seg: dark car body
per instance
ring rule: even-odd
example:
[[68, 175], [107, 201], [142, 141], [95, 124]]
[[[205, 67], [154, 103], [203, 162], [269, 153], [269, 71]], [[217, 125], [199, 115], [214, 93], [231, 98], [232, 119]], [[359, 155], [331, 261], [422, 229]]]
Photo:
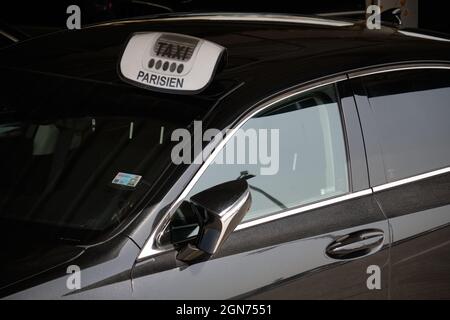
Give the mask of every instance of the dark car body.
[[[0, 108], [1, 124], [24, 119], [93, 117], [170, 118], [174, 126], [191, 129], [193, 120], [201, 120], [205, 128], [238, 128], [258, 112], [324, 87], [332, 88], [342, 130], [347, 181], [342, 194], [291, 206], [254, 220], [245, 221], [231, 234], [217, 254], [207, 260], [189, 265], [178, 260], [176, 246], [159, 247], [157, 239], [174, 211], [207, 169], [209, 163], [175, 165], [169, 161], [170, 144], [152, 151], [161, 156], [153, 167], [147, 190], [141, 192], [126, 216], [116, 224], [73, 241], [64, 237], [43, 237], [42, 232], [35, 234], [35, 226], [1, 226], [1, 237], [7, 248], [1, 252], [1, 296], [11, 299], [223, 299], [238, 298], [271, 299], [333, 299], [450, 298], [450, 158], [447, 151], [450, 147], [450, 100], [445, 100], [450, 90], [450, 44], [444, 39], [427, 39], [416, 33], [403, 34], [395, 29], [367, 30], [364, 24], [292, 16], [282, 19], [278, 16], [230, 15], [170, 15], [157, 18], [119, 21], [92, 26], [75, 31], [65, 31], [24, 41], [0, 51], [0, 65], [3, 81]], [[208, 40], [227, 48], [228, 61], [205, 90], [195, 96], [153, 92], [123, 82], [117, 72], [122, 51], [131, 34], [152, 31], [184, 34]], [[379, 240], [355, 255], [331, 256], [327, 252], [331, 245], [356, 237], [364, 240], [372, 235]], [[417, 106], [397, 109], [380, 98], [419, 92], [412, 103], [422, 97], [426, 113]], [[81, 268], [81, 289], [67, 288], [71, 264]], [[378, 266], [381, 278], [381, 288], [369, 289], [370, 266]], [[444, 90], [435, 111], [425, 93], [437, 88]], [[73, 206], [70, 202], [57, 202], [62, 212]], [[75, 199], [85, 189], [69, 190]], [[379, 103], [393, 107], [381, 109], [377, 110]]]

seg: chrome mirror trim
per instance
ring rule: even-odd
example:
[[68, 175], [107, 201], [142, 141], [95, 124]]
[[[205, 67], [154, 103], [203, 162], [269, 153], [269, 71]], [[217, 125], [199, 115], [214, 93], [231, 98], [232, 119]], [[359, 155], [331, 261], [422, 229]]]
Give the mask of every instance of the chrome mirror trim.
[[198, 234], [194, 243], [186, 243], [178, 249], [177, 259], [189, 264], [198, 261], [202, 261], [209, 258], [215, 254], [247, 213], [251, 206], [251, 196], [248, 184], [245, 179], [239, 179], [226, 182], [200, 192], [190, 198], [191, 203], [195, 209], [203, 212], [205, 220], [200, 223]]

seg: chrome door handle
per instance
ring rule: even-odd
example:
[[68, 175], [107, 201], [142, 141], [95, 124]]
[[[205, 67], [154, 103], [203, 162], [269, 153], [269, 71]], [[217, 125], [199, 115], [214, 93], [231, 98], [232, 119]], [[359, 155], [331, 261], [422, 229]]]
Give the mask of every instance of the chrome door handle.
[[365, 230], [357, 231], [339, 238], [332, 242], [326, 249], [326, 254], [330, 257], [334, 259], [344, 260], [349, 259], [353, 259], [366, 256], [377, 251], [382, 248], [384, 237], [384, 232], [376, 229], [367, 229]]

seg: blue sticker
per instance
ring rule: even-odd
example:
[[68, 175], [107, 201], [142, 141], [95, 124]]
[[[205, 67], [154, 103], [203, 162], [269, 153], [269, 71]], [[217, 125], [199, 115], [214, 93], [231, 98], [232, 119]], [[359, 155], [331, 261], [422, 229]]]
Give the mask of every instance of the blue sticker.
[[142, 176], [131, 174], [119, 172], [115, 177], [112, 182], [114, 184], [130, 187], [136, 187], [140, 180], [141, 180]]

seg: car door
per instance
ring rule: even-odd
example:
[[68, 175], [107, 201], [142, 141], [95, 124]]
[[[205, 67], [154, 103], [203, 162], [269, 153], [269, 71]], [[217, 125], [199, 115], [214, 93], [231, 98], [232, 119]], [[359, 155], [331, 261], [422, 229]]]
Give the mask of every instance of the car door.
[[393, 242], [391, 250], [391, 295], [392, 299], [450, 298], [450, 65], [415, 65], [378, 71], [368, 75], [357, 75], [354, 84], [369, 160], [370, 179], [376, 201], [387, 216], [393, 232]]
[[198, 179], [191, 190], [185, 190], [186, 200], [197, 193], [230, 180], [247, 179], [252, 197], [251, 208], [241, 223], [225, 242], [218, 253], [208, 260], [188, 265], [176, 260], [177, 250], [169, 243], [175, 239], [182, 243], [184, 233], [176, 234], [181, 221], [189, 225], [181, 205], [174, 213], [168, 227], [155, 236], [161, 249], [157, 253], [141, 256], [133, 271], [133, 294], [135, 298], [168, 299], [217, 299], [240, 298], [267, 299], [387, 298], [388, 286], [389, 229], [386, 218], [374, 200], [369, 184], [366, 160], [360, 125], [352, 94], [344, 77], [332, 81], [298, 89], [275, 98], [253, 110], [236, 127], [233, 135]]

